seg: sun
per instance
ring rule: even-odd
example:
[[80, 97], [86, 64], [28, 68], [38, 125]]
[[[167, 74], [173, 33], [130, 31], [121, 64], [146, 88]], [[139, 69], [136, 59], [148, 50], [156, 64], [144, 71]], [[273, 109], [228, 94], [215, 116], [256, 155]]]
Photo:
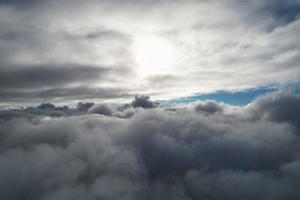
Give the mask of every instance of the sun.
[[164, 74], [174, 63], [174, 49], [169, 41], [163, 38], [151, 36], [152, 37], [141, 37], [136, 39], [134, 43], [133, 53], [134, 59], [139, 68], [138, 67], [138, 72], [143, 75]]

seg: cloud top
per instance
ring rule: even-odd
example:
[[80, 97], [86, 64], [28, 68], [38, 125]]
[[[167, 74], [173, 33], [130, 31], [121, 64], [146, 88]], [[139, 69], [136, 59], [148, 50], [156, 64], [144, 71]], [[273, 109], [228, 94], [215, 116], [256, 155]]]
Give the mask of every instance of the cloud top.
[[[107, 200], [120, 199], [176, 199], [180, 200], [211, 199], [223, 200], [228, 199], [298, 199], [300, 194], [298, 189], [300, 185], [299, 178], [300, 159], [299, 116], [295, 109], [300, 105], [299, 97], [284, 93], [275, 93], [259, 98], [246, 107], [232, 107], [214, 102], [204, 102], [191, 107], [169, 108], [162, 106], [150, 109], [129, 107], [121, 110], [111, 108], [106, 105], [81, 104], [77, 108], [57, 107], [51, 104], [42, 104], [35, 108], [0, 111], [0, 131], [1, 135], [0, 146], [0, 195], [6, 199], [54, 199], [58, 200], [75, 199], [103, 199]], [[64, 113], [60, 115], [51, 115], [54, 111]], [[132, 115], [124, 115], [131, 110]], [[295, 111], [289, 109], [294, 105]]]

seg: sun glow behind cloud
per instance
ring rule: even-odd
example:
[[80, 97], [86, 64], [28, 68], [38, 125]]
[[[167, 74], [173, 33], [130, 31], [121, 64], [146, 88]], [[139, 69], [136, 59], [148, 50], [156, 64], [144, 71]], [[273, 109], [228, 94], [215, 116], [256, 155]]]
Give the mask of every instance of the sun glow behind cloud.
[[245, 5], [242, 1], [225, 2], [216, 0], [208, 1], [143, 1], [134, 2], [130, 0], [118, 1], [94, 1], [73, 3], [67, 0], [39, 1], [28, 1], [19, 5], [19, 1], [8, 1], [0, 6], [0, 49], [1, 55], [0, 68], [1, 102], [39, 101], [43, 99], [50, 101], [66, 101], [90, 98], [102, 101], [114, 101], [118, 102], [132, 98], [136, 94], [145, 94], [157, 99], [179, 98], [201, 93], [212, 93], [218, 91], [238, 91], [265, 86], [287, 84], [298, 82], [300, 76], [299, 59], [299, 36], [300, 20], [296, 17], [299, 10], [296, 1], [283, 2], [275, 1], [255, 1]]
[[300, 200], [300, 95], [300, 87], [294, 86], [300, 79], [300, 0], [281, 1], [277, 0], [231, 1], [209, 0], [47, 0], [0, 0], [0, 187], [0, 199], [17, 200], [82, 200], [112, 200], [119, 199], [141, 200], [159, 199], [190, 200], [206, 199], [223, 200], [234, 199], [253, 200], [280, 199]]
[[172, 67], [175, 63], [176, 58], [174, 46], [167, 40], [161, 37], [153, 36], [146, 36], [137, 38], [134, 42], [133, 51], [133, 56], [134, 60], [138, 66], [138, 73], [142, 76], [146, 76], [156, 74], [164, 74], [169, 72]]

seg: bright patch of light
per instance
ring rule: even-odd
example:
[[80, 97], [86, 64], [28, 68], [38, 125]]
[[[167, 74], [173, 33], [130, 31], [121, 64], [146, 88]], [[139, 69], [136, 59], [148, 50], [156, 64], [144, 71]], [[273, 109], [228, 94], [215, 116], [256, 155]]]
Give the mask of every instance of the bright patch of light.
[[140, 74], [145, 75], [160, 74], [167, 73], [169, 68], [174, 64], [175, 57], [174, 54], [174, 49], [168, 40], [158, 37], [143, 37], [136, 39], [134, 44], [133, 55], [135, 61], [139, 68], [138, 71]]

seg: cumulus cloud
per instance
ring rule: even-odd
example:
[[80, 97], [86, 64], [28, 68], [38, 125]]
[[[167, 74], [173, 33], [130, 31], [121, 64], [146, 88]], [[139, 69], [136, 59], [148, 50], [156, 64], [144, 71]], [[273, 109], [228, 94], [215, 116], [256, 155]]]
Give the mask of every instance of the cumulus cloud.
[[[297, 109], [300, 104], [300, 99], [290, 94], [282, 93], [275, 93], [257, 99], [246, 108], [239, 108], [238, 112], [219, 112], [221, 108], [226, 109], [223, 104], [205, 102], [196, 106], [173, 110], [160, 107], [150, 109], [130, 108], [137, 110], [129, 119], [111, 115], [111, 109], [104, 105], [97, 105], [90, 107], [88, 113], [58, 117], [48, 117], [31, 118], [24, 115], [0, 121], [0, 196], [6, 199], [54, 199], [58, 200], [73, 199], [131, 199], [176, 199], [180, 200], [207, 199], [295, 199], [299, 199], [300, 140], [299, 129], [295, 129], [299, 118], [296, 111], [288, 115], [291, 104]], [[43, 104], [35, 108], [40, 110], [59, 109], [50, 104]]]
[[140, 96], [135, 96], [135, 97], [131, 104], [134, 108], [138, 107], [147, 108], [153, 108], [155, 107], [160, 103], [152, 101], [149, 96], [142, 95]]
[[93, 113], [100, 114], [108, 116], [112, 116], [114, 113], [114, 111], [110, 106], [101, 104], [99, 105], [98, 105], [91, 107], [88, 111], [88, 113]]
[[291, 93], [285, 93], [277, 92], [279, 93], [269, 94], [271, 95], [261, 97], [256, 100], [256, 102], [249, 106], [249, 110], [250, 109], [252, 113], [252, 117], [265, 118], [272, 121], [279, 122], [287, 122], [295, 125], [296, 126], [300, 127], [300, 111], [299, 113], [300, 107], [299, 108], [300, 96], [296, 96]]
[[200, 103], [196, 106], [195, 105], [195, 110], [198, 112], [202, 112], [206, 113], [211, 114], [218, 112], [222, 112], [223, 111], [223, 107], [218, 104], [217, 102], [213, 101], [206, 101], [208, 102]]
[[85, 102], [79, 102], [77, 105], [77, 109], [80, 111], [84, 111], [85, 112], [89, 110], [90, 108], [94, 106], [94, 103], [92, 102], [83, 103]]

